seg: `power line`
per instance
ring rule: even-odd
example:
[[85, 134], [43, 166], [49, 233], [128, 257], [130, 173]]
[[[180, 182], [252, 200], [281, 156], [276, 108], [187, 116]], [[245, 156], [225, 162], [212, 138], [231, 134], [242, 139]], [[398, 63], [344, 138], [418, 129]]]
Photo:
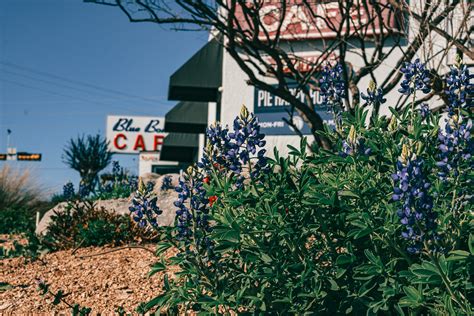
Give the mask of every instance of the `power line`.
[[124, 96], [131, 98], [140, 99], [148, 102], [152, 102], [156, 104], [157, 100], [127, 93], [120, 91], [104, 87], [101, 87], [87, 83], [60, 76], [46, 72], [37, 70], [9, 62], [0, 60], [0, 64], [11, 67], [21, 69], [21, 70], [56, 79], [57, 80], [65, 81], [74, 84], [83, 86], [100, 91], [111, 94], [116, 94]]
[[[0, 78], [0, 81], [6, 82], [12, 84], [35, 90], [41, 91], [41, 92], [68, 98], [72, 98], [81, 101], [89, 103], [93, 103], [99, 105], [110, 107], [114, 107], [120, 109], [128, 111], [131, 109], [127, 108], [121, 107], [104, 103], [97, 102], [91, 101], [90, 100], [75, 96], [68, 95], [45, 89], [32, 86], [22, 83], [20, 83], [15, 81], [2, 78]], [[140, 113], [146, 114], [148, 113], [141, 112]]]
[[[33, 80], [62, 87], [73, 90], [77, 92], [84, 92], [90, 95], [90, 91], [85, 89], [79, 88], [61, 83], [56, 82], [49, 80], [42, 79], [31, 76], [13, 71], [3, 69], [2, 72], [11, 74]], [[129, 100], [135, 98], [127, 97], [122, 97], [121, 100], [127, 99]], [[108, 99], [111, 101], [119, 100], [121, 99]]]

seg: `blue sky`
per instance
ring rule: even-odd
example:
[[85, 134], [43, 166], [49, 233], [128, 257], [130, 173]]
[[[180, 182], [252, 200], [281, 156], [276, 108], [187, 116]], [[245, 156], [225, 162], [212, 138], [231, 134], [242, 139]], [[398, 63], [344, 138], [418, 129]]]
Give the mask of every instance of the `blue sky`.
[[[61, 161], [63, 147], [70, 138], [83, 134], [105, 133], [105, 122], [107, 114], [127, 114], [163, 116], [176, 102], [167, 101], [168, 77], [176, 70], [207, 41], [206, 32], [179, 32], [167, 30], [155, 24], [143, 23], [130, 23], [124, 14], [117, 8], [84, 3], [79, 0], [0, 0], [0, 154], [6, 151], [7, 128], [12, 130], [11, 144], [19, 151], [38, 152], [43, 154], [43, 161], [37, 162], [0, 162], [0, 168], [7, 163], [17, 168], [30, 170], [38, 183], [49, 192], [60, 191], [65, 182], [71, 180], [77, 186], [80, 176]], [[116, 155], [115, 159], [133, 172], [137, 172], [138, 163], [135, 156]]]

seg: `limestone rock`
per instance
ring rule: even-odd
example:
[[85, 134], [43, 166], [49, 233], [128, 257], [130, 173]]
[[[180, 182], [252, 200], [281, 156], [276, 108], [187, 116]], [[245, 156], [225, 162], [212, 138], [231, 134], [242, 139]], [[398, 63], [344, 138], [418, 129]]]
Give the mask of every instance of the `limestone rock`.
[[[176, 208], [173, 203], [177, 200], [177, 194], [173, 188], [165, 191], [160, 190], [164, 177], [167, 175], [160, 176], [153, 174], [148, 174], [141, 178], [144, 182], [153, 181], [155, 182], [154, 192], [158, 198], [157, 204], [163, 212], [158, 218], [158, 222], [160, 226], [170, 226], [174, 224], [175, 214]], [[129, 208], [133, 194], [128, 198], [105, 200], [100, 200], [96, 201], [96, 208], [103, 208], [119, 215], [130, 214]], [[65, 211], [68, 204], [66, 201], [58, 204], [53, 208], [44, 214], [35, 230], [36, 234], [41, 235], [45, 234], [48, 226], [51, 222], [51, 217], [56, 212], [60, 213]], [[179, 174], [169, 174], [172, 178], [172, 185], [176, 186], [178, 183]]]

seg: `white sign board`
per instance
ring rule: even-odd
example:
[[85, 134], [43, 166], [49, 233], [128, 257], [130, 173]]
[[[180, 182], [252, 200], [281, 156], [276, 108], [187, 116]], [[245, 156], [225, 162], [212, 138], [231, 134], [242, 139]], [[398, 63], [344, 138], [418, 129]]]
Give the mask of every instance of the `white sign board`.
[[154, 153], [142, 152], [139, 156], [139, 176], [143, 176], [148, 173], [152, 173], [152, 167], [155, 165], [178, 166], [178, 162], [168, 161], [161, 161], [160, 158], [160, 153]]
[[107, 118], [107, 122], [106, 137], [109, 143], [109, 149], [115, 153], [126, 153], [137, 154], [141, 152], [160, 152], [166, 133], [164, 133], [164, 117], [123, 116], [109, 115]]

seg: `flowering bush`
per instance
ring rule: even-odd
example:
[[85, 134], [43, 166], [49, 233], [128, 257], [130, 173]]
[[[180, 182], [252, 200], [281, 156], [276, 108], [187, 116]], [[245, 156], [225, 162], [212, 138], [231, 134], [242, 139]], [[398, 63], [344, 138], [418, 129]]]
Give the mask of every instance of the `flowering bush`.
[[[367, 126], [368, 112], [357, 107], [354, 115], [342, 111], [339, 91], [343, 91], [339, 65], [334, 69], [327, 68], [321, 82], [325, 102], [335, 110], [336, 130], [328, 129], [326, 137], [333, 143], [333, 151], [318, 149], [308, 154], [306, 140], [302, 139], [299, 149], [290, 146], [289, 157], [280, 157], [276, 150], [273, 159], [266, 157], [262, 147], [265, 143], [255, 116], [243, 108], [232, 129], [217, 124], [208, 129], [209, 144], [201, 162], [188, 169], [179, 182], [175, 229], [163, 230], [164, 241], [159, 243], [157, 251], [159, 255], [169, 248], [177, 249], [177, 255], [167, 260], [163, 255], [150, 273], [180, 267], [172, 280], [165, 275], [162, 294], [141, 306], [141, 311], [158, 310], [176, 313], [190, 310], [221, 314], [242, 313], [295, 314], [432, 314], [471, 315], [474, 296], [471, 272], [474, 266], [474, 249], [472, 185], [472, 87], [467, 67], [457, 64], [445, 83], [450, 99], [446, 125], [440, 129], [441, 116], [429, 112], [424, 104], [417, 110], [414, 100], [399, 113], [393, 109], [390, 121], [375, 119]], [[417, 61], [403, 68], [405, 76], [400, 92], [409, 95], [430, 92], [430, 79], [424, 65]], [[367, 103], [385, 102], [380, 90], [373, 83], [364, 97]], [[134, 202], [133, 210], [146, 202]]]
[[101, 180], [95, 193], [93, 196], [93, 199], [104, 200], [108, 199], [127, 198], [129, 197], [131, 193], [137, 190], [138, 183], [138, 179], [135, 175], [130, 175], [128, 171], [121, 167], [118, 161], [112, 161], [112, 172], [101, 175]]

